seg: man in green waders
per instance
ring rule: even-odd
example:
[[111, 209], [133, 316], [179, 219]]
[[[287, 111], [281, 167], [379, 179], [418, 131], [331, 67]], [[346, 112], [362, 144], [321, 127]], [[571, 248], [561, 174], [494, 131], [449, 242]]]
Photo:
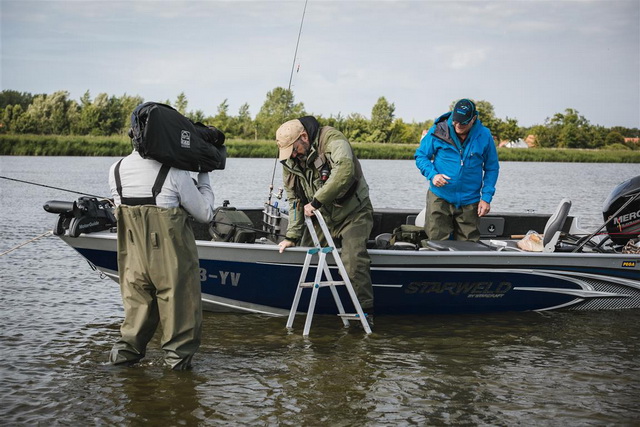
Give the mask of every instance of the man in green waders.
[[199, 222], [207, 223], [213, 219], [214, 194], [211, 188], [208, 173], [199, 173], [196, 186], [188, 171], [168, 167], [150, 158], [144, 159], [135, 149], [131, 154], [112, 166], [109, 173], [109, 184], [116, 205], [118, 262], [120, 284], [125, 313], [125, 318], [121, 326], [121, 337], [112, 348], [109, 359], [112, 364], [133, 364], [145, 356], [147, 345], [160, 323], [162, 330], [161, 343], [166, 364], [174, 370], [190, 369], [192, 357], [199, 347], [201, 338], [202, 314], [199, 263], [194, 235], [188, 219], [188, 213]]
[[287, 192], [290, 210], [288, 227], [285, 239], [279, 244], [281, 253], [287, 248], [300, 244], [306, 246], [313, 244], [305, 233], [304, 216], [313, 216], [315, 210], [320, 210], [334, 239], [342, 247], [341, 255], [344, 265], [364, 312], [373, 316], [374, 298], [370, 273], [370, 258], [366, 247], [373, 225], [373, 208], [369, 198], [369, 190], [360, 165], [346, 137], [340, 131], [328, 126], [320, 127], [316, 119], [310, 115], [283, 123], [275, 134], [279, 150], [279, 159], [283, 166], [283, 181]]

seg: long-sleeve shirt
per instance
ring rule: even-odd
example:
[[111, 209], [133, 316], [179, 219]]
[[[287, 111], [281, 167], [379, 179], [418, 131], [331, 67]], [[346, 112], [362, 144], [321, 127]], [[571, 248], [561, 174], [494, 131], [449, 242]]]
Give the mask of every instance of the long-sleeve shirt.
[[[214, 194], [210, 184], [209, 174], [204, 172], [197, 174], [197, 185], [194, 185], [190, 172], [171, 167], [160, 192], [156, 197], [156, 205], [160, 207], [171, 208], [180, 206], [186, 210], [196, 221], [204, 223], [210, 222], [213, 218], [214, 206]], [[162, 165], [154, 159], [143, 159], [137, 151], [133, 151], [130, 155], [123, 159], [120, 168], [120, 176], [122, 188], [123, 197], [149, 197], [152, 193], [152, 188]], [[109, 176], [110, 191], [117, 207], [121, 202], [117, 190], [114, 171], [116, 164], [110, 167]]]

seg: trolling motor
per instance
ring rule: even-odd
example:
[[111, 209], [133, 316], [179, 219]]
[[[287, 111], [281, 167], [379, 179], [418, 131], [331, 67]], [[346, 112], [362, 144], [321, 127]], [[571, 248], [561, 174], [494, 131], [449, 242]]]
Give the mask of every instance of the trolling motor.
[[67, 229], [70, 237], [77, 237], [82, 233], [88, 233], [106, 230], [116, 226], [116, 220], [110, 200], [99, 200], [94, 197], [88, 197], [84, 196], [73, 202], [59, 201], [48, 201], [43, 206], [44, 210], [51, 213], [60, 214], [53, 230], [53, 235], [64, 235]]

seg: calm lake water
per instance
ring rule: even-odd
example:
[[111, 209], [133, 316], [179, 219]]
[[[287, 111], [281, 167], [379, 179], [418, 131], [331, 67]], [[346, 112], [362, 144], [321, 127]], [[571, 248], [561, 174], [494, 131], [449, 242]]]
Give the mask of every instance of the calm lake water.
[[[123, 313], [117, 284], [93, 271], [78, 254], [56, 237], [46, 237], [0, 257], [0, 355], [0, 424], [5, 425], [346, 425], [637, 425], [640, 415], [640, 311], [621, 311], [413, 317], [379, 316], [369, 337], [356, 328], [344, 329], [335, 317], [317, 316], [309, 338], [302, 338], [301, 331], [287, 332], [284, 318], [205, 313], [203, 343], [195, 358], [192, 372], [172, 372], [163, 367], [158, 338], [151, 343], [145, 362], [133, 368], [112, 367], [106, 363], [108, 351], [116, 338]], [[592, 231], [602, 223], [602, 202], [617, 184], [640, 173], [640, 166], [620, 164], [526, 163], [503, 162], [492, 212], [532, 211], [550, 213], [564, 196], [573, 200], [572, 213], [582, 218], [581, 226]], [[42, 157], [0, 157], [0, 175], [97, 195], [108, 195], [107, 171], [116, 158]], [[56, 218], [41, 208], [47, 200], [75, 200], [77, 194], [0, 179], [0, 253], [42, 234], [51, 228]], [[363, 165], [375, 207], [423, 207], [426, 184], [411, 161], [364, 160]], [[266, 199], [275, 161], [260, 159], [229, 159], [226, 170], [211, 174], [217, 205], [227, 199], [237, 207], [257, 206]], [[280, 168], [276, 168], [276, 188], [280, 183]]]

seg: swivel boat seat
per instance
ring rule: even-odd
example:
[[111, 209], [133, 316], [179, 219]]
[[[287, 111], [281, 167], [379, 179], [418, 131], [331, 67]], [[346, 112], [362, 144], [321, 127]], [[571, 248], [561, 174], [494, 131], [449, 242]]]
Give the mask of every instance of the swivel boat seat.
[[[561, 201], [555, 211], [550, 217], [544, 227], [542, 243], [543, 248], [542, 252], [555, 252], [558, 241], [561, 235], [562, 229], [567, 218], [572, 203], [569, 199], [565, 198], [561, 200]], [[508, 241], [490, 240], [490, 242], [497, 250], [516, 251], [524, 251], [517, 246], [517, 242], [513, 241]]]
[[543, 252], [554, 252], [560, 236], [563, 227], [568, 215], [572, 202], [567, 198], [561, 200], [561, 201], [553, 215], [549, 219], [546, 224], [543, 233]]

